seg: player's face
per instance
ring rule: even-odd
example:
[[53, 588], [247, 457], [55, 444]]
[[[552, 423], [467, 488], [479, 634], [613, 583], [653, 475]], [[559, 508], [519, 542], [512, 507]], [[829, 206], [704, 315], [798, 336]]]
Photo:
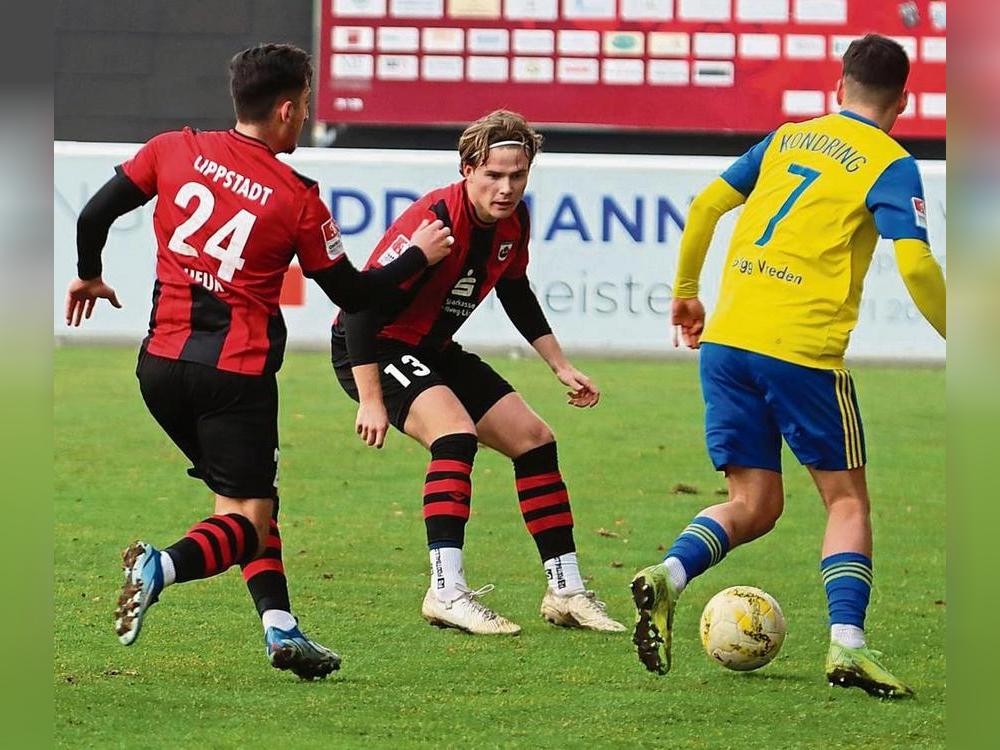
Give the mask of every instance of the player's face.
[[516, 146], [502, 146], [490, 150], [486, 163], [474, 168], [469, 164], [464, 165], [462, 172], [466, 180], [467, 192], [479, 219], [484, 222], [491, 223], [511, 216], [522, 199], [526, 188], [530, 166], [523, 148]]

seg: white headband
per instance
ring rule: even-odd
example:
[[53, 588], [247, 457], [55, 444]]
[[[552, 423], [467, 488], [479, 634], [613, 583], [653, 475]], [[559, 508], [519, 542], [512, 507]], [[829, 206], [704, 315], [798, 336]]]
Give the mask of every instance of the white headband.
[[497, 147], [506, 146], [519, 146], [526, 149], [526, 145], [524, 142], [515, 140], [506, 140], [490, 144], [487, 149], [492, 149]]

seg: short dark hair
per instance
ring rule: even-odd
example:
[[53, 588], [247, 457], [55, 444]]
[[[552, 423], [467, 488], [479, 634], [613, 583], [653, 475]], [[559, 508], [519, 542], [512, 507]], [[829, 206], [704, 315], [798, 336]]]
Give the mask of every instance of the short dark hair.
[[311, 81], [313, 73], [310, 54], [291, 44], [262, 44], [236, 53], [229, 63], [230, 89], [237, 118], [244, 122], [259, 122], [267, 118], [279, 97], [286, 95], [295, 96], [301, 93]]
[[859, 84], [879, 103], [887, 105], [900, 96], [903, 91], [911, 67], [906, 52], [900, 44], [894, 40], [877, 34], [868, 34], [852, 42], [843, 56], [843, 77]]

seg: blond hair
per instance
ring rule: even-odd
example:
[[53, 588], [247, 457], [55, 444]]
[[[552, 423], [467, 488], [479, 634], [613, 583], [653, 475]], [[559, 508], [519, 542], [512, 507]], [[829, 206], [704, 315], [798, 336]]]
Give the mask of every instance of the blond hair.
[[520, 114], [504, 110], [496, 110], [474, 122], [465, 129], [458, 141], [458, 149], [460, 157], [460, 170], [467, 164], [477, 168], [488, 160], [491, 145], [511, 141], [516, 142], [508, 145], [521, 144], [530, 164], [541, 148], [543, 137], [534, 130]]

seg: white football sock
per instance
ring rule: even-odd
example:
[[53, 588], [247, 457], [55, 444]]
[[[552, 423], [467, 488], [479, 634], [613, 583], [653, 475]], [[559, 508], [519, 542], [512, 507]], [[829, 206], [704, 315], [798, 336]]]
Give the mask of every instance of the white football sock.
[[675, 557], [669, 557], [663, 562], [667, 569], [670, 582], [678, 594], [683, 591], [687, 583], [687, 574], [680, 560]]
[[283, 610], [273, 609], [267, 609], [262, 615], [262, 624], [265, 630], [270, 627], [274, 627], [284, 631], [288, 631], [297, 627], [297, 621], [291, 613]]
[[861, 648], [866, 646], [865, 634], [863, 628], [848, 624], [833, 624], [831, 627], [831, 640], [842, 646], [849, 648]]
[[175, 582], [176, 576], [175, 567], [171, 557], [166, 551], [159, 552], [161, 566], [163, 577], [163, 587], [165, 588]]
[[431, 588], [438, 599], [444, 602], [450, 602], [457, 598], [463, 590], [468, 589], [464, 575], [462, 549], [455, 547], [443, 547], [429, 550], [431, 567]]
[[545, 571], [549, 589], [554, 593], [561, 596], [571, 596], [586, 591], [580, 574], [576, 551], [543, 561], [543, 567]]

